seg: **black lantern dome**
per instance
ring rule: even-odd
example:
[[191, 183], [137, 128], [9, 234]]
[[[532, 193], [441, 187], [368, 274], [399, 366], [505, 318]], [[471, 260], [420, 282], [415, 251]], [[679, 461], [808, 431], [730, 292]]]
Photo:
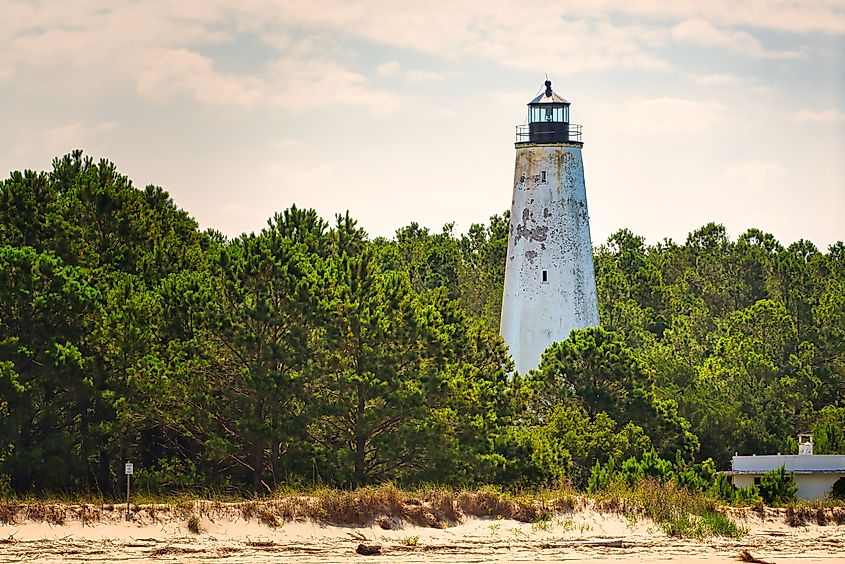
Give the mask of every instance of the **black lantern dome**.
[[517, 143], [552, 144], [569, 143], [581, 145], [581, 126], [569, 123], [569, 112], [570, 102], [553, 92], [550, 81], [546, 80], [544, 90], [528, 104], [527, 132], [525, 126], [517, 126]]

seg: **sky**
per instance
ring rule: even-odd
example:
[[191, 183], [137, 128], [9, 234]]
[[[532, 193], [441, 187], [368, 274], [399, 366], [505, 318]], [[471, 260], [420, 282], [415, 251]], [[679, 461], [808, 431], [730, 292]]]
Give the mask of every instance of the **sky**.
[[108, 158], [138, 186], [160, 185], [201, 224], [233, 236], [262, 229], [273, 214], [292, 205], [315, 208], [327, 221], [347, 210], [371, 236], [389, 236], [414, 221], [435, 231], [454, 221], [456, 234], [509, 208], [513, 186], [514, 126], [525, 122], [526, 106], [549, 76], [556, 92], [571, 102], [571, 122], [583, 125], [583, 155], [593, 243], [624, 227], [654, 243], [669, 238], [683, 243], [688, 233], [712, 221], [724, 224], [733, 239], [752, 226], [771, 233], [784, 244], [807, 238], [823, 250], [845, 237], [845, 0], [577, 0], [408, 2], [404, 1], [192, 0], [169, 1], [91, 0], [37, 1], [0, 0], [0, 175], [24, 169], [49, 170], [53, 159], [79, 147], [95, 159]]

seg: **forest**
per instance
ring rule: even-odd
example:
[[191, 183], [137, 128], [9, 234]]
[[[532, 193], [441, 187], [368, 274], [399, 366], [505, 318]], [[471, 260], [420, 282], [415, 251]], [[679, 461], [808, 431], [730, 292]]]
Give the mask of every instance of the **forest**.
[[729, 467], [732, 454], [795, 453], [797, 432], [814, 432], [816, 453], [845, 453], [845, 244], [838, 242], [823, 251], [805, 239], [786, 246], [761, 229], [750, 228], [732, 241], [723, 226], [712, 223], [691, 231], [685, 241], [651, 243], [622, 228], [594, 249], [601, 327], [575, 332], [546, 351], [538, 370], [517, 375], [498, 331], [509, 219], [505, 212], [458, 234], [452, 224], [436, 232], [412, 223], [390, 238], [371, 238], [347, 213], [325, 221], [315, 211], [293, 207], [272, 215], [262, 230], [232, 238], [204, 229], [159, 186], [138, 189], [107, 160], [96, 161], [77, 151], [54, 160], [50, 172], [14, 171], [0, 185], [0, 493], [120, 492], [124, 461], [134, 461], [136, 487], [152, 493], [207, 489], [240, 493], [271, 493], [282, 487], [321, 485], [344, 488], [379, 483], [538, 488], [567, 483], [579, 489], [593, 488], [607, 470], [639, 460], [646, 468], [668, 464], [687, 482]]

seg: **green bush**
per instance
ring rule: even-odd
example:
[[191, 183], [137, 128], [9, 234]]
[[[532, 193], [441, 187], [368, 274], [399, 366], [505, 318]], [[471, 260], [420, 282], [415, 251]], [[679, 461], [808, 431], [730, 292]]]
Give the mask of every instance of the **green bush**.
[[765, 473], [761, 478], [759, 490], [764, 503], [768, 505], [782, 505], [796, 500], [797, 487], [794, 476], [794, 472], [786, 472], [784, 465], [776, 469]]
[[613, 477], [616, 472], [614, 459], [611, 456], [606, 464], [602, 466], [597, 460], [592, 469], [587, 484], [587, 491], [593, 493], [607, 489]]
[[730, 503], [750, 503], [760, 501], [760, 493], [758, 488], [753, 484], [745, 488], [736, 488], [727, 477], [718, 474], [712, 483], [709, 489], [710, 493], [721, 500]]
[[843, 500], [841, 499], [845, 499], [845, 478], [839, 478], [834, 484], [830, 496], [833, 498]]

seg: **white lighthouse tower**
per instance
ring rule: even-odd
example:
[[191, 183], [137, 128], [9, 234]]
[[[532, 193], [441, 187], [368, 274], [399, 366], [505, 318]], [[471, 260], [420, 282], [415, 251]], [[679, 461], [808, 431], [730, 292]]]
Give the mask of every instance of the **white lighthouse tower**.
[[509, 346], [517, 371], [524, 374], [538, 366], [543, 352], [554, 342], [565, 340], [572, 330], [599, 325], [594, 269], [582, 158], [581, 126], [569, 123], [569, 102], [552, 91], [551, 82], [547, 80], [543, 91], [528, 104], [528, 125], [517, 126], [515, 172], [501, 322], [501, 334]]

